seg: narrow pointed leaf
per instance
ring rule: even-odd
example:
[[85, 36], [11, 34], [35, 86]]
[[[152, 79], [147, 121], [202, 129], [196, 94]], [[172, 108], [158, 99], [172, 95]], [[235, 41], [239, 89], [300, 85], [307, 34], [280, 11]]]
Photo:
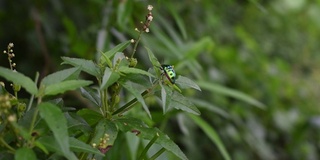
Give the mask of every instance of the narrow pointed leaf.
[[106, 67], [106, 69], [105, 69], [103, 77], [101, 86], [100, 87], [101, 90], [105, 89], [110, 86], [114, 83], [120, 78], [120, 74], [111, 70], [110, 68]]
[[31, 94], [37, 94], [38, 90], [36, 84], [28, 77], [18, 72], [13, 71], [9, 69], [2, 67], [0, 67], [0, 76], [11, 82], [12, 82], [17, 85], [21, 85], [21, 87], [25, 88], [26, 91]]
[[[149, 58], [150, 61], [154, 67], [160, 67], [161, 65], [158, 60], [154, 55], [152, 51], [148, 48], [146, 48]], [[159, 69], [155, 69], [155, 70], [158, 76], [159, 75], [161, 74]]]
[[187, 112], [197, 115], [200, 115], [200, 112], [197, 108], [189, 99], [185, 97], [181, 94], [177, 92], [174, 92], [171, 97], [172, 99], [170, 105], [172, 107], [177, 108], [175, 109], [180, 109]]
[[127, 117], [124, 117], [117, 119], [114, 121], [117, 125], [120, 130], [124, 132], [131, 132], [135, 134], [139, 137], [147, 140], [151, 140], [153, 139], [155, 135], [160, 135], [159, 136], [155, 142], [157, 144], [158, 144], [163, 147], [168, 151], [173, 153], [174, 154], [179, 158], [183, 160], [187, 160], [188, 159], [178, 146], [165, 134], [163, 132], [156, 128], [149, 128], [144, 122], [139, 119]]
[[100, 76], [100, 72], [98, 67], [97, 67], [93, 61], [84, 59], [77, 58], [63, 57], [62, 56], [62, 60], [65, 61], [61, 64], [69, 64], [73, 66], [77, 67], [81, 66], [81, 70], [87, 73], [96, 77], [98, 77]]
[[42, 119], [44, 119], [46, 123], [50, 129], [53, 133], [55, 140], [59, 146], [59, 150], [62, 152], [65, 157], [72, 160], [76, 160], [77, 159], [75, 155], [70, 151], [69, 141], [67, 125], [67, 122], [60, 108], [57, 106], [53, 104], [49, 103], [45, 102], [47, 103], [42, 103], [38, 106], [40, 115]]
[[223, 143], [219, 137], [219, 136], [212, 126], [211, 126], [205, 121], [200, 117], [199, 116], [195, 116], [190, 114], [189, 116], [204, 132], [211, 140], [214, 144], [216, 144], [220, 152], [224, 158], [226, 160], [231, 160], [230, 156], [227, 151]]
[[163, 85], [160, 83], [161, 89], [161, 96], [162, 102], [163, 114], [165, 114], [167, 112], [171, 102], [172, 97], [170, 96], [172, 96], [172, 92], [171, 88], [167, 87], [169, 86]]
[[190, 79], [186, 77], [180, 75], [177, 79], [176, 81], [176, 85], [177, 84], [182, 88], [193, 88], [197, 90], [201, 91], [200, 87], [193, 81]]
[[78, 88], [90, 85], [92, 83], [91, 81], [83, 80], [66, 80], [68, 81], [64, 81], [50, 85], [45, 88], [45, 95], [56, 95], [62, 93], [63, 93], [70, 90], [74, 90]]
[[265, 107], [265, 105], [253, 98], [248, 95], [245, 94], [239, 91], [228, 88], [218, 84], [201, 81], [197, 83], [199, 84], [199, 86], [204, 89], [211, 91], [214, 93], [217, 93], [232, 97], [243, 101], [253, 105], [259, 108], [264, 109]]
[[80, 89], [82, 96], [94, 103], [97, 106], [101, 106], [101, 101], [99, 92], [95, 88], [85, 87], [81, 87]]
[[62, 70], [51, 74], [45, 77], [41, 82], [41, 84], [46, 86], [52, 84], [53, 84], [66, 80], [76, 79], [80, 73], [80, 68], [78, 67], [73, 67], [73, 68]]
[[154, 77], [155, 76], [150, 73], [146, 71], [136, 68], [132, 68], [124, 66], [121, 67], [117, 70], [119, 71], [126, 74], [131, 74], [129, 73], [134, 74], [140, 74], [145, 75], [150, 77]]
[[105, 56], [106, 54], [109, 58], [111, 57], [118, 52], [122, 52], [123, 50], [127, 48], [127, 46], [131, 44], [131, 41], [129, 40], [124, 42], [123, 42], [119, 44], [110, 50], [105, 53]]
[[137, 98], [138, 102], [140, 102], [142, 105], [144, 109], [147, 113], [150, 118], [151, 116], [150, 112], [146, 104], [145, 103], [144, 99], [141, 94], [142, 93], [140, 93], [134, 88], [132, 86], [131, 82], [130, 82], [126, 81], [128, 82], [120, 82], [121, 85], [130, 92], [132, 93], [135, 98]]

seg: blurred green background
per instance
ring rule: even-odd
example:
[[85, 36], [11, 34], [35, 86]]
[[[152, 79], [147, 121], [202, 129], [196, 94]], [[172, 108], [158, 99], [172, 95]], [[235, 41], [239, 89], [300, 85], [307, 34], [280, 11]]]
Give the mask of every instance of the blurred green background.
[[[137, 34], [134, 30], [145, 18], [147, 5], [152, 4], [154, 8], [150, 33], [144, 34], [136, 55], [139, 63], [138, 67], [146, 70], [151, 67], [144, 46], [150, 48], [162, 63], [175, 65], [176, 74], [191, 78], [201, 86], [202, 92], [184, 90], [183, 94], [191, 98], [201, 111], [201, 115], [219, 135], [231, 158], [239, 160], [260, 159], [270, 160], [275, 159], [308, 159], [312, 160], [320, 158], [320, 109], [318, 104], [320, 96], [319, 90], [320, 70], [320, 44], [320, 1], [292, 0], [196, 0], [177, 1], [115, 0], [70, 1], [52, 0], [45, 1], [5, 0], [0, 2], [0, 47], [5, 50], [9, 42], [14, 42], [16, 56], [14, 60], [17, 64], [17, 70], [33, 78], [37, 70], [43, 76], [63, 68], [60, 57], [65, 56], [95, 59], [100, 51], [104, 52], [121, 42], [136, 38]], [[192, 120], [180, 112], [173, 115], [154, 116], [155, 126], [164, 119], [166, 120], [164, 130], [182, 149], [190, 159], [224, 159], [216, 146]], [[6, 57], [3, 53], [0, 57], [0, 66], [9, 66]], [[132, 47], [124, 52], [128, 57]]]

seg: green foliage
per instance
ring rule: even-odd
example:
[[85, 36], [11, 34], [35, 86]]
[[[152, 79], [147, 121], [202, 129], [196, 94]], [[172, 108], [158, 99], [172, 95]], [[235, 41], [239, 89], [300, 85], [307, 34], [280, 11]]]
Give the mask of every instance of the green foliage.
[[[57, 3], [44, 2], [28, 5], [16, 5], [14, 1], [5, 2], [0, 13], [1, 27], [0, 38], [2, 45], [12, 40], [16, 45], [13, 53], [13, 44], [9, 44], [4, 54], [0, 55], [0, 64], [11, 69], [0, 68], [0, 78], [9, 82], [0, 82], [0, 159], [21, 159], [28, 156], [32, 159], [63, 159], [74, 156], [80, 159], [184, 159], [285, 159], [319, 159], [320, 155], [318, 151], [319, 129], [318, 87], [319, 79], [319, 22], [320, 4], [314, 1], [236, 1], [202, 0], [183, 3], [179, 1], [90, 1], [78, 3], [72, 1]], [[45, 117], [41, 117], [39, 105], [48, 104], [55, 114], [59, 117], [66, 132], [61, 134], [52, 122], [48, 123]], [[160, 68], [162, 64], [173, 65], [177, 77], [174, 85], [164, 76]], [[55, 134], [59, 134], [68, 140], [68, 152], [64, 153]], [[31, 10], [32, 21], [14, 15], [21, 15]], [[152, 12], [146, 10], [147, 3], [154, 3]], [[38, 71], [34, 80], [29, 79]], [[62, 56], [63, 64], [70, 64], [59, 66]], [[148, 18], [140, 23], [144, 16]]]

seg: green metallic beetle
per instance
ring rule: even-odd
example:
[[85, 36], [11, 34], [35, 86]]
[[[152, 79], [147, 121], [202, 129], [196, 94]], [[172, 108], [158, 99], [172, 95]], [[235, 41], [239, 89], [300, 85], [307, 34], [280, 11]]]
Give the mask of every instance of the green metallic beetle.
[[176, 74], [173, 68], [175, 68], [171, 65], [161, 65], [160, 69], [164, 72], [163, 73], [172, 84], [175, 84], [176, 76]]

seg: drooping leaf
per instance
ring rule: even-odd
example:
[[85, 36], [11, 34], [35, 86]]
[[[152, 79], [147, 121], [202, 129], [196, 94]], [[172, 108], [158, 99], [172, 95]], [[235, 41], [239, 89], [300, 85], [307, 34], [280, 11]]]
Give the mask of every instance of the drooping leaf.
[[80, 67], [75, 67], [71, 68], [59, 71], [51, 74], [43, 78], [41, 82], [41, 85], [45, 85], [46, 86], [52, 84], [53, 84], [66, 80], [76, 79], [78, 76], [80, 72]]
[[142, 105], [144, 109], [147, 113], [150, 118], [151, 116], [150, 112], [146, 104], [145, 103], [144, 99], [141, 94], [142, 93], [140, 93], [134, 88], [132, 86], [131, 82], [127, 81], [128, 82], [120, 82], [121, 85], [130, 92], [132, 93], [135, 98], [137, 98], [138, 102], [140, 102]]
[[162, 102], [163, 114], [165, 114], [167, 112], [171, 102], [172, 91], [171, 88], [167, 87], [169, 86], [163, 85], [160, 83], [161, 89], [161, 96]]
[[179, 76], [176, 80], [176, 84], [177, 84], [182, 88], [193, 88], [197, 90], [201, 91], [200, 87], [193, 81], [190, 79], [186, 77], [179, 75]]
[[204, 132], [211, 140], [214, 144], [216, 144], [220, 152], [224, 158], [226, 160], [231, 160], [230, 156], [227, 151], [223, 143], [219, 137], [219, 136], [213, 127], [210, 125], [200, 117], [189, 114], [189, 116]]
[[119, 71], [126, 74], [131, 74], [129, 73], [134, 74], [140, 74], [145, 75], [150, 77], [154, 77], [154, 75], [152, 75], [152, 74], [148, 72], [137, 68], [133, 68], [125, 66], [123, 66], [119, 68], [118, 71]]
[[69, 138], [70, 144], [70, 148], [72, 151], [79, 152], [89, 153], [96, 154], [102, 156], [103, 156], [105, 155], [101, 153], [97, 148], [93, 148], [92, 146], [85, 143], [75, 138], [71, 137]]
[[264, 109], [265, 107], [265, 105], [253, 98], [247, 95], [246, 94], [239, 91], [228, 88], [221, 85], [216, 84], [214, 83], [210, 83], [202, 81], [199, 81], [198, 83], [201, 88], [208, 90], [214, 93], [217, 93], [232, 97], [243, 101], [253, 105], [259, 108]]
[[99, 91], [94, 89], [95, 88], [87, 87], [82, 87], [80, 88], [81, 94], [81, 95], [92, 102], [97, 106], [101, 106], [101, 101]]
[[104, 73], [101, 86], [100, 85], [100, 90], [103, 90], [110, 86], [114, 83], [120, 78], [120, 74], [111, 70], [110, 68], [106, 67]]
[[48, 85], [45, 89], [45, 95], [55, 95], [66, 92], [67, 91], [76, 89], [82, 87], [90, 85], [92, 82], [93, 81], [81, 80], [67, 80], [65, 81], [64, 81], [50, 85]]
[[11, 70], [3, 67], [0, 67], [0, 76], [4, 78], [9, 81], [10, 81], [17, 85], [21, 85], [21, 87], [25, 88], [27, 92], [34, 95], [38, 93], [38, 90], [36, 84], [28, 77], [18, 72], [14, 71]]
[[159, 135], [155, 143], [156, 143], [163, 147], [168, 151], [171, 152], [181, 159], [186, 160], [188, 159], [178, 146], [165, 134], [163, 132], [156, 128], [151, 128], [147, 127], [145, 123], [139, 119], [127, 117], [122, 117], [118, 119], [115, 119], [114, 121], [120, 130], [124, 132], [129, 132], [127, 131], [134, 133], [139, 137], [147, 140], [151, 140], [153, 139], [155, 135]]
[[176, 108], [176, 109], [180, 109], [187, 112], [197, 115], [200, 115], [200, 111], [197, 108], [189, 99], [185, 97], [181, 94], [177, 92], [174, 92], [171, 97], [172, 100], [171, 101], [170, 106]]
[[37, 160], [37, 158], [33, 150], [29, 148], [24, 147], [22, 148], [18, 148], [20, 149], [16, 150], [15, 155], [15, 160]]
[[93, 61], [84, 59], [77, 58], [63, 57], [62, 56], [62, 60], [65, 61], [61, 64], [69, 64], [76, 67], [81, 67], [81, 70], [87, 73], [96, 77], [98, 77], [100, 76], [100, 72], [99, 69]]
[[46, 102], [38, 105], [40, 115], [42, 119], [44, 119], [46, 123], [50, 129], [53, 133], [55, 140], [58, 144], [58, 148], [65, 157], [72, 160], [76, 160], [77, 159], [75, 155], [70, 150], [68, 133], [67, 126], [67, 122], [62, 112], [59, 107], [53, 104]]

